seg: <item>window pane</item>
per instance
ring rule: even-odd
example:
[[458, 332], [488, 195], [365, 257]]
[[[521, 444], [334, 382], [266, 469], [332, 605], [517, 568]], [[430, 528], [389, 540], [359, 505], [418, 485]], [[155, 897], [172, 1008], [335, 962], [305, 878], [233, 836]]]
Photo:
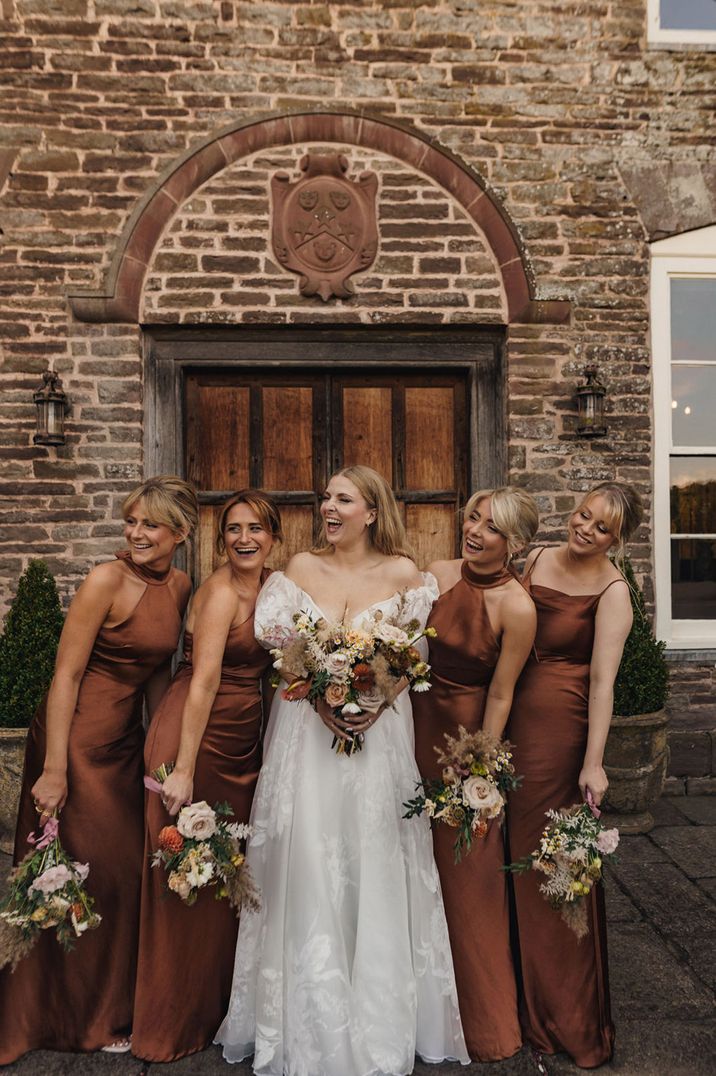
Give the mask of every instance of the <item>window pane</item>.
[[716, 458], [682, 457], [672, 457], [670, 464], [671, 479], [670, 484], [671, 532], [683, 534], [709, 534], [716, 533]]
[[672, 539], [671, 546], [672, 576], [672, 616], [676, 619], [716, 619], [716, 540]]
[[716, 363], [711, 366], [672, 365], [672, 420], [673, 442], [675, 446], [708, 446], [716, 444]]
[[[716, 361], [716, 277], [700, 278], [672, 278], [670, 290], [671, 302], [671, 360], [700, 361]], [[716, 3], [712, 4], [716, 12]]]
[[660, 0], [660, 28], [665, 29], [703, 29], [712, 30], [716, 29], [716, 5], [713, 0]]

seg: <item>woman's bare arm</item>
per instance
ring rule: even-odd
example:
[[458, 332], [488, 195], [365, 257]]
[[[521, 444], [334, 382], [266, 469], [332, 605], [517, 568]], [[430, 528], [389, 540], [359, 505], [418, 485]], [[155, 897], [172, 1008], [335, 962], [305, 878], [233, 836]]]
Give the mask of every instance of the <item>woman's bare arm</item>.
[[112, 565], [102, 565], [92, 571], [79, 589], [69, 609], [59, 643], [54, 675], [49, 691], [47, 705], [46, 749], [43, 771], [31, 790], [33, 797], [44, 814], [63, 808], [68, 795], [67, 776], [68, 748], [71, 725], [77, 702], [80, 684], [99, 630], [108, 618], [117, 592], [117, 576]]
[[608, 781], [603, 768], [603, 756], [613, 711], [613, 690], [623, 651], [632, 623], [632, 610], [627, 584], [618, 583], [608, 589], [600, 600], [595, 621], [595, 635], [590, 669], [588, 715], [588, 737], [584, 760], [579, 779], [579, 787], [584, 797], [590, 792], [596, 804], [600, 803], [608, 787]]

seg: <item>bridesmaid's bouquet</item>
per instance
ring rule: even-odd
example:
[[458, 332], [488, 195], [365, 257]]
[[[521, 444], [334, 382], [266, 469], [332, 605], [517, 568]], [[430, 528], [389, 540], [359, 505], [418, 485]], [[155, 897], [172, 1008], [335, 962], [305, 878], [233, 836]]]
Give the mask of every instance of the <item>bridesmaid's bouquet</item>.
[[499, 816], [503, 810], [507, 792], [517, 787], [519, 783], [512, 764], [511, 745], [481, 730], [471, 733], [460, 725], [457, 738], [445, 733], [446, 749], [435, 748], [439, 762], [443, 767], [442, 780], [421, 781], [422, 793], [404, 804], [407, 809], [405, 819], [425, 813], [434, 821], [440, 821], [458, 830], [455, 845], [455, 862], [459, 862], [464, 851], [469, 851], [474, 838], [483, 838], [487, 833], [489, 821]]
[[76, 939], [89, 929], [95, 929], [102, 919], [93, 909], [94, 901], [87, 892], [84, 884], [89, 874], [89, 866], [72, 860], [60, 843], [58, 817], [47, 818], [39, 837], [32, 833], [26, 839], [34, 847], [10, 873], [8, 893], [0, 904], [0, 968], [9, 965], [13, 971], [18, 963], [32, 948], [42, 930], [52, 929], [63, 948], [70, 951]]
[[[421, 628], [418, 619], [402, 619], [405, 598], [403, 596], [394, 615], [386, 616], [379, 610], [355, 627], [342, 623], [332, 623], [302, 611], [293, 615], [293, 630], [280, 646], [271, 650], [277, 675], [274, 687], [283, 679], [287, 685], [281, 695], [290, 701], [323, 699], [342, 720], [350, 720], [351, 715], [366, 713], [377, 714], [382, 707], [391, 705], [406, 685], [419, 692], [429, 690], [430, 667], [415, 646], [419, 639], [436, 635], [434, 628]], [[351, 755], [363, 748], [363, 733], [350, 734], [347, 740], [335, 737], [332, 744], [337, 753]]]
[[562, 919], [580, 939], [588, 933], [587, 905], [584, 898], [588, 897], [594, 884], [601, 879], [604, 860], [615, 852], [619, 842], [618, 829], [606, 829], [600, 821], [600, 812], [591, 801], [560, 810], [549, 810], [546, 814], [550, 821], [542, 833], [539, 848], [524, 858], [508, 865], [505, 869], [517, 873], [536, 870], [547, 876], [538, 888], [542, 894], [561, 915]]
[[[168, 886], [186, 905], [194, 905], [201, 889], [215, 886], [215, 899], [227, 899], [238, 915], [242, 906], [258, 911], [260, 905], [259, 894], [241, 846], [251, 832], [249, 826], [231, 821], [234, 812], [227, 802], [217, 803], [212, 809], [205, 800], [185, 805], [179, 812], [176, 824], [163, 827], [158, 836], [158, 848], [152, 857], [152, 867], [162, 866], [166, 869]], [[156, 778], [167, 775], [168, 767], [164, 766], [153, 773]]]

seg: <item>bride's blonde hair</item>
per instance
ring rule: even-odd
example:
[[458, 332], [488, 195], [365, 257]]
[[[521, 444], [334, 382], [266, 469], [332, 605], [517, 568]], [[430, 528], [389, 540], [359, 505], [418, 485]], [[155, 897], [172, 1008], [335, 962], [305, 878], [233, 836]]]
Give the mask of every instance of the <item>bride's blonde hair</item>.
[[[371, 468], [363, 465], [354, 465], [342, 469], [334, 473], [331, 477], [345, 477], [356, 487], [370, 509], [375, 510], [376, 518], [368, 527], [369, 541], [372, 548], [385, 556], [405, 556], [413, 559], [398, 505], [392, 490], [383, 476]], [[321, 534], [312, 551], [321, 554], [331, 552], [333, 548], [325, 538], [325, 534]]]

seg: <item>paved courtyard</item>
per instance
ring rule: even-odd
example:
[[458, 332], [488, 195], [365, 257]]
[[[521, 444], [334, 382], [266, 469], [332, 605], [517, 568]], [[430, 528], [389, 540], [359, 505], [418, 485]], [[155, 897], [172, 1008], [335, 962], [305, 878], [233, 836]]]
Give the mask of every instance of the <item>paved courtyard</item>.
[[[612, 997], [618, 1044], [613, 1062], [599, 1071], [635, 1076], [713, 1076], [716, 1065], [716, 797], [687, 796], [662, 799], [655, 812], [657, 823], [649, 835], [622, 838], [619, 860], [608, 879], [609, 938]], [[69, 1055], [37, 1051], [2, 1070], [15, 1076], [159, 1076], [165, 1072], [174, 1076], [225, 1076], [228, 1071], [247, 1076], [252, 1071], [248, 1062], [228, 1069], [216, 1047], [170, 1064], [146, 1064], [129, 1056]], [[414, 1076], [451, 1076], [484, 1073], [493, 1076], [533, 1076], [539, 1070], [527, 1050], [507, 1062], [471, 1066], [415, 1064]], [[581, 1072], [564, 1057], [546, 1058], [545, 1073], [560, 1076]]]

